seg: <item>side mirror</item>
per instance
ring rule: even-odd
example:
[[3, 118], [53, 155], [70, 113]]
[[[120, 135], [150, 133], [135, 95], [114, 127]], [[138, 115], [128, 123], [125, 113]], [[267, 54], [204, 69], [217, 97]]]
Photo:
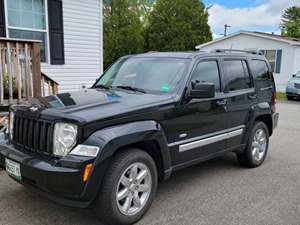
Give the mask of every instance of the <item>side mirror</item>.
[[197, 99], [206, 98], [211, 98], [215, 97], [215, 85], [213, 83], [203, 82], [201, 83], [192, 83], [192, 88], [190, 92], [189, 93], [189, 97], [192, 98], [199, 98]]
[[293, 74], [292, 76], [293, 78], [296, 77], [296, 74]]

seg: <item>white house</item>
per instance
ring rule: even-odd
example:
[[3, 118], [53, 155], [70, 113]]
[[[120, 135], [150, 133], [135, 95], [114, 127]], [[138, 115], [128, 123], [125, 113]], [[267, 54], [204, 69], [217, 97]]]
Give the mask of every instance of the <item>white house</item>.
[[41, 57], [42, 65], [41, 71], [59, 83], [59, 91], [67, 91], [79, 89], [83, 84], [88, 85], [92, 84], [101, 73], [103, 69], [102, 66], [103, 57], [102, 44], [102, 0], [0, 0], [0, 37], [27, 39], [36, 39], [42, 41]]
[[277, 88], [278, 92], [279, 91], [285, 92], [285, 88], [290, 77], [294, 74], [300, 70], [300, 39], [291, 38], [285, 37], [279, 35], [257, 32], [253, 32], [242, 31], [220, 38], [216, 39], [210, 42], [197, 46], [196, 47], [197, 49], [205, 51], [211, 51], [217, 49], [226, 49], [249, 50], [262, 51], [266, 56], [270, 63], [272, 67]]

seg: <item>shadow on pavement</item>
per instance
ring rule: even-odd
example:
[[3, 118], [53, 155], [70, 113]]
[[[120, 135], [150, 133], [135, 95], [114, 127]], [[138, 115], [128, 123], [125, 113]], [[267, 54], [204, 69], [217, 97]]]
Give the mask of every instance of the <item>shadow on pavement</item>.
[[[91, 209], [76, 209], [58, 205], [43, 197], [38, 195], [31, 190], [15, 183], [7, 178], [3, 179], [9, 181], [2, 187], [0, 187], [2, 193], [0, 205], [0, 209], [4, 207], [1, 203], [11, 205], [12, 209], [10, 210], [6, 207], [8, 213], [14, 212], [21, 215], [18, 217], [20, 221], [28, 221], [28, 224], [34, 225], [35, 224], [50, 224], [54, 223], [57, 225], [62, 224], [66, 225], [70, 224], [93, 225], [101, 225]], [[241, 169], [238, 164], [233, 153], [230, 153], [221, 157], [184, 169], [173, 174], [171, 178], [165, 182], [161, 183], [158, 190], [157, 197], [158, 201], [155, 201], [153, 207], [157, 204], [159, 205], [159, 201], [163, 201], [165, 193], [172, 191], [172, 195], [176, 198], [176, 195], [190, 186], [191, 183], [197, 180], [206, 179], [209, 175], [212, 180], [215, 175], [219, 176], [224, 170], [232, 171]], [[11, 221], [9, 218], [13, 215], [7, 215], [7, 224], [15, 224], [15, 216]], [[4, 171], [0, 172], [0, 176], [5, 176]], [[36, 220], [37, 216], [39, 219]]]

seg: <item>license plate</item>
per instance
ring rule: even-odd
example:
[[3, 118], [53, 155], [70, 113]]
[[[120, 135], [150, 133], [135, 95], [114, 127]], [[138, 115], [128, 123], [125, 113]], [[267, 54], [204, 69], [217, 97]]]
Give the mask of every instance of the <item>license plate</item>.
[[19, 180], [21, 180], [21, 173], [20, 164], [15, 162], [8, 159], [5, 159], [6, 169], [7, 173], [11, 176]]

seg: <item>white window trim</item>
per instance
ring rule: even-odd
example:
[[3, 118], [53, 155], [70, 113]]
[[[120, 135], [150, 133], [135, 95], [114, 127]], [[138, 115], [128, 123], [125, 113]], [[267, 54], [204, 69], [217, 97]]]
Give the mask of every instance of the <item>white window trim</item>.
[[9, 29], [13, 29], [25, 31], [42, 32], [45, 33], [47, 32], [47, 29], [42, 29], [28, 28], [16, 27], [12, 26], [8, 26], [7, 31]]
[[277, 74], [279, 73], [276, 73], [277, 69], [277, 65], [278, 55], [278, 49], [276, 49], [275, 58], [275, 60], [274, 73]]
[[46, 53], [46, 60], [45, 62], [41, 62], [41, 65], [49, 65], [50, 63], [50, 41], [49, 34], [49, 30], [48, 7], [48, 0], [44, 0], [45, 13], [45, 17], [46, 29], [25, 28], [10, 26], [9, 27], [8, 20], [8, 6], [7, 1], [10, 1], [8, 0], [4, 0], [5, 16], [6, 31], [6, 35], [9, 39], [9, 29], [14, 29], [26, 31], [41, 32], [46, 33], [46, 41], [45, 45]]
[[46, 35], [47, 44], [46, 45], [47, 52], [46, 53], [46, 62], [43, 62], [42, 65], [45, 64], [50, 64], [50, 43], [49, 30], [49, 26], [48, 9], [48, 0], [45, 0], [45, 16], [46, 30], [47, 34]]

